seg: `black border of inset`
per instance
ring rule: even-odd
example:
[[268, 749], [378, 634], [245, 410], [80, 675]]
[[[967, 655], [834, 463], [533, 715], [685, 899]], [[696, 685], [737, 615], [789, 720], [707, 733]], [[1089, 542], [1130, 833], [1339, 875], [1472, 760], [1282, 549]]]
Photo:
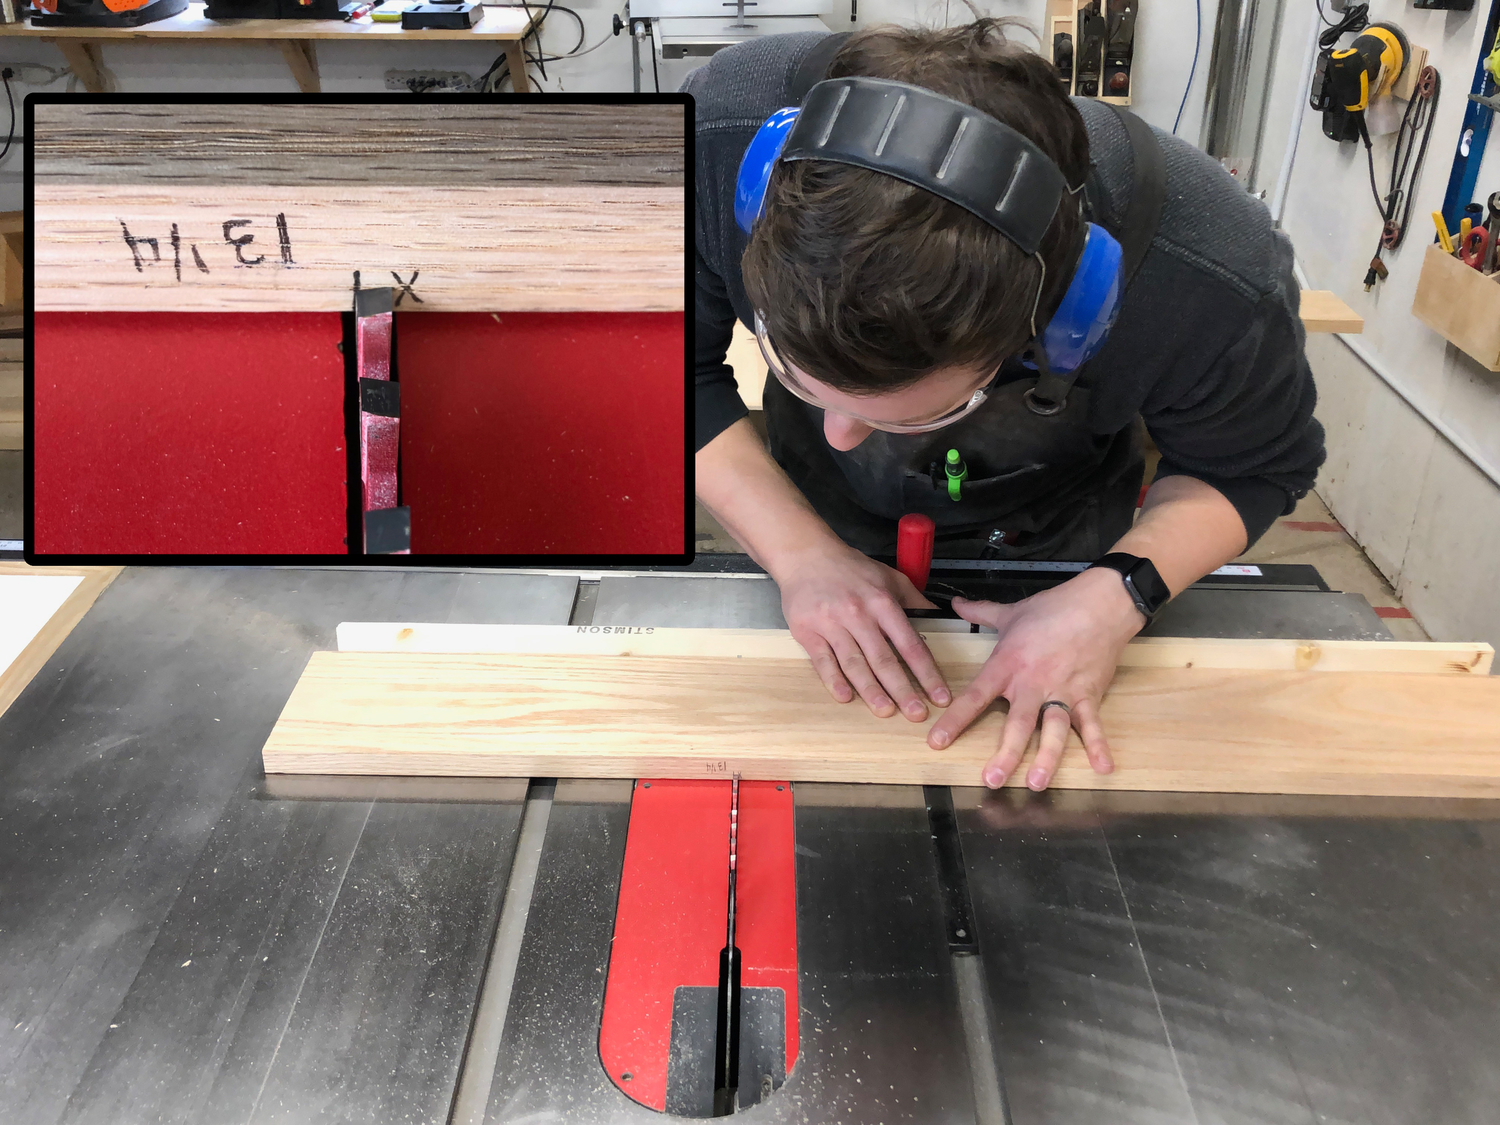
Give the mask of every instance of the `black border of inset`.
[[[40, 554], [34, 551], [34, 374], [33, 370], [34, 178], [34, 106], [39, 104], [196, 105], [352, 104], [378, 106], [404, 113], [421, 104], [410, 95], [370, 93], [312, 95], [159, 93], [123, 94], [78, 94], [32, 93], [24, 98], [24, 355], [23, 558], [32, 565], [230, 565], [439, 568], [518, 568], [676, 566], [691, 564], [695, 557], [695, 497], [692, 357], [695, 349], [695, 326], [687, 301], [693, 289], [695, 226], [693, 219], [695, 156], [695, 102], [688, 94], [551, 94], [443, 95], [440, 104], [682, 105], [684, 112], [684, 284], [683, 422], [684, 544], [681, 553], [639, 554], [466, 554], [368, 555], [353, 552], [358, 518], [352, 511], [348, 521], [351, 553], [339, 554]], [[354, 420], [352, 441], [347, 386], [354, 370], [352, 312], [344, 314], [345, 410], [348, 486], [352, 496], [358, 479], [357, 416]]]

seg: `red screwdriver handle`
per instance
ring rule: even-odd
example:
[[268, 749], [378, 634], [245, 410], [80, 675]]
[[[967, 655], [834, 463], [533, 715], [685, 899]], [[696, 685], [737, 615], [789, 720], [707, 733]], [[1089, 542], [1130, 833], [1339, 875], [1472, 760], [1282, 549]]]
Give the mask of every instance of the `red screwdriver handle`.
[[901, 517], [898, 526], [897, 551], [897, 568], [911, 581], [918, 591], [925, 591], [933, 555], [935, 531], [934, 521], [926, 515], [912, 513]]

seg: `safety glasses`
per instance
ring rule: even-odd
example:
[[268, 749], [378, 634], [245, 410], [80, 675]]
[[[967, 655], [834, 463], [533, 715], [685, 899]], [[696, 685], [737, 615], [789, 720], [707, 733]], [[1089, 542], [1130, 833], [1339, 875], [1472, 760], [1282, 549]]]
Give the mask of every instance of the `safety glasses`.
[[986, 399], [999, 374], [998, 370], [985, 384], [974, 391], [967, 401], [936, 418], [922, 422], [900, 423], [871, 419], [826, 405], [800, 384], [792, 366], [781, 357], [770, 338], [761, 313], [757, 311], [754, 318], [754, 331], [760, 350], [769, 370], [787, 390], [801, 400], [819, 409], [832, 412], [877, 430], [900, 434], [914, 434], [932, 432], [953, 424], [976, 410]]

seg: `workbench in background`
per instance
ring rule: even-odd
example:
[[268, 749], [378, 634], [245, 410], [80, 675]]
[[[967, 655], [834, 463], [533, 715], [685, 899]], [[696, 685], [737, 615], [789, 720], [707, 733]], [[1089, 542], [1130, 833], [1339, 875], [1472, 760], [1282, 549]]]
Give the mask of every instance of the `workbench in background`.
[[277, 19], [207, 20], [202, 3], [192, 3], [184, 13], [131, 28], [75, 27], [36, 27], [27, 21], [0, 25], [0, 36], [42, 40], [56, 45], [85, 89], [92, 93], [105, 92], [109, 85], [103, 69], [102, 50], [106, 44], [128, 40], [174, 43], [222, 42], [227, 46], [254, 44], [277, 47], [303, 93], [321, 92], [316, 51], [317, 40], [395, 44], [439, 40], [494, 41], [504, 49], [516, 93], [531, 93], [521, 44], [542, 9], [530, 12], [520, 7], [482, 6], [480, 22], [470, 29], [404, 31], [400, 23], [373, 22], [367, 18], [353, 21]]

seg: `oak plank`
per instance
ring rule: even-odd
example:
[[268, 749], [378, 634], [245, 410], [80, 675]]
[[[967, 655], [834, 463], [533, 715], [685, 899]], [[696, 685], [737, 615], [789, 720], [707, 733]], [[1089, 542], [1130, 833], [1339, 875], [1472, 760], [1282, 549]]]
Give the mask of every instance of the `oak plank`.
[[34, 307], [39, 311], [337, 311], [351, 305], [354, 271], [360, 271], [364, 286], [398, 286], [418, 274], [402, 311], [675, 311], [685, 309], [685, 209], [681, 191], [674, 188], [577, 186], [399, 187], [373, 192], [336, 186], [236, 187], [230, 192], [209, 192], [191, 184], [104, 189], [60, 182], [34, 203]]
[[[267, 773], [597, 777], [710, 777], [974, 785], [1004, 723], [1000, 708], [991, 709], [947, 751], [931, 751], [922, 740], [928, 723], [877, 719], [861, 706], [834, 703], [806, 660], [709, 657], [502, 655], [324, 652], [314, 653], [262, 751]], [[1075, 747], [1053, 781], [1058, 788], [1411, 796], [1500, 797], [1500, 677], [1124, 667], [1101, 707], [1118, 767], [1112, 775], [1095, 775]], [[969, 681], [977, 665], [948, 663], [944, 670], [955, 685]]]
[[[800, 660], [805, 654], [788, 630], [619, 626], [347, 622], [337, 625], [338, 651], [458, 653], [747, 657]], [[1120, 667], [1220, 668], [1252, 670], [1381, 671], [1415, 673], [1489, 674], [1494, 649], [1485, 643], [1140, 637], [1132, 641], [1121, 656]], [[937, 660], [981, 664], [993, 648], [995, 635], [934, 630], [937, 620], [913, 620]]]
[[[686, 175], [685, 108], [681, 105], [568, 104], [503, 102], [446, 104], [439, 99], [410, 99], [397, 111], [364, 103], [171, 104], [45, 103], [33, 107], [34, 174], [43, 199], [58, 185], [183, 184], [308, 187], [363, 186], [370, 191], [402, 186], [453, 187], [510, 184], [529, 186], [586, 184], [672, 188], [683, 189]], [[268, 21], [302, 31], [310, 21]], [[310, 38], [298, 35], [285, 41], [293, 45]]]

